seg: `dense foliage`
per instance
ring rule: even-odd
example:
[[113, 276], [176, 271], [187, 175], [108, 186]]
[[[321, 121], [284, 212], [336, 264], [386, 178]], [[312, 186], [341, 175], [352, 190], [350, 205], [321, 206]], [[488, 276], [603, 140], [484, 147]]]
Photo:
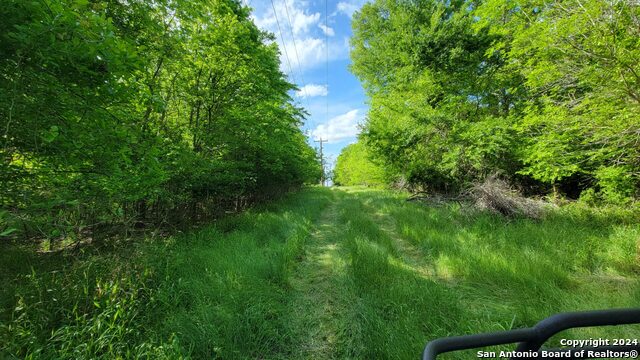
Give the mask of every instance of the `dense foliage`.
[[2, 218], [0, 232], [7, 234], [12, 226], [27, 235], [62, 236], [71, 229], [117, 223], [138, 224], [196, 218], [242, 206], [258, 197], [267, 196], [318, 178], [320, 170], [315, 154], [299, 129], [305, 113], [293, 104], [287, 92], [294, 88], [279, 70], [278, 50], [271, 34], [260, 31], [249, 18], [249, 10], [237, 0], [195, 1], [42, 0], [38, 1], [8, 0], [0, 9], [0, 162]]
[[337, 185], [351, 186], [352, 185], [379, 186], [385, 184], [385, 175], [383, 169], [379, 166], [371, 161], [367, 147], [361, 142], [357, 142], [344, 147], [337, 159], [334, 170], [334, 177], [333, 181]]
[[370, 109], [363, 138], [371, 151], [395, 176], [404, 178], [413, 186], [442, 191], [454, 191], [488, 175], [498, 173], [532, 192], [545, 193], [558, 190], [568, 195], [622, 201], [638, 196], [640, 171], [640, 5], [632, 1], [577, 0], [559, 1], [454, 1], [422, 0], [410, 1], [374, 0], [354, 15], [352, 46], [353, 72], [361, 79], [370, 98]]

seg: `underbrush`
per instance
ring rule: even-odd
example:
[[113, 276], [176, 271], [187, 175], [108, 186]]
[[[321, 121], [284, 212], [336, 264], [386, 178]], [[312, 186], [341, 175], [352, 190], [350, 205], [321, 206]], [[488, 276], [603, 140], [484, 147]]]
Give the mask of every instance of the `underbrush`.
[[552, 208], [553, 204], [524, 197], [517, 190], [513, 188], [505, 181], [495, 176], [489, 176], [481, 183], [474, 184], [467, 193], [473, 204], [477, 209], [507, 216], [519, 216], [537, 219], [543, 218]]

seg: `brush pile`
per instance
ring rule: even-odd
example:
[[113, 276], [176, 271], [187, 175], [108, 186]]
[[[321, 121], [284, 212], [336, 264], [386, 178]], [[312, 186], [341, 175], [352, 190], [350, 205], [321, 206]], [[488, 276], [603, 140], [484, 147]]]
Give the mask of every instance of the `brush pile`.
[[513, 188], [505, 181], [495, 176], [489, 176], [481, 183], [476, 184], [471, 187], [467, 195], [478, 209], [493, 212], [512, 217], [521, 216], [536, 219], [541, 219], [552, 205], [543, 201], [526, 198], [519, 192]]

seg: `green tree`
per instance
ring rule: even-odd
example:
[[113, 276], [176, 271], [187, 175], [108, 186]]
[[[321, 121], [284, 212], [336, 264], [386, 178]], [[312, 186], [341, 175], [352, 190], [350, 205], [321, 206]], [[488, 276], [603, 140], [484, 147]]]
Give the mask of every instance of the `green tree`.
[[543, 1], [454, 1], [424, 0], [408, 2], [377, 0], [366, 5], [353, 16], [352, 71], [361, 79], [371, 103], [363, 137], [371, 153], [396, 175], [404, 177], [414, 186], [441, 191], [457, 190], [492, 173], [500, 173], [514, 182], [534, 189], [561, 190], [574, 194], [591, 187], [610, 200], [622, 201], [638, 195], [639, 176], [638, 131], [640, 72], [639, 7], [631, 2], [608, 2], [601, 0]]
[[519, 166], [512, 146], [514, 132], [510, 128], [516, 114], [521, 111], [519, 99], [521, 91], [513, 85], [521, 80], [520, 76], [501, 71], [505, 66], [504, 56], [499, 52], [489, 52], [495, 37], [484, 28], [476, 29], [472, 3], [431, 1], [401, 2], [379, 0], [366, 5], [353, 17], [354, 36], [352, 40], [352, 70], [362, 81], [371, 99], [371, 107], [363, 136], [374, 155], [382, 159], [395, 172], [413, 184], [421, 187], [448, 191], [458, 189], [468, 182], [498, 170], [513, 173]]
[[371, 161], [367, 148], [361, 141], [345, 146], [338, 157], [334, 170], [334, 181], [336, 185], [352, 186], [353, 185], [376, 186], [380, 186], [385, 184], [384, 170], [379, 166]]
[[196, 219], [267, 197], [314, 180], [320, 171], [315, 155], [300, 129], [305, 113], [293, 104], [288, 92], [295, 89], [280, 71], [278, 50], [272, 35], [259, 30], [249, 17], [249, 9], [234, 0], [206, 1], [94, 1], [48, 0], [29, 2], [11, 0], [0, 9], [0, 106], [2, 206], [23, 220], [23, 228], [56, 235], [71, 229], [80, 230], [86, 224], [121, 224]]

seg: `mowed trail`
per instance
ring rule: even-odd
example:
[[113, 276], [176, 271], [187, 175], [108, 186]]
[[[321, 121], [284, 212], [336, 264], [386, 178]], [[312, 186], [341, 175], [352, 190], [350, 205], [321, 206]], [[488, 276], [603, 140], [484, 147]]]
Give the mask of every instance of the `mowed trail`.
[[[384, 323], [369, 323], [370, 315], [378, 319], [386, 318], [390, 304], [397, 304], [402, 309], [400, 314], [414, 312], [412, 299], [421, 296], [419, 283], [434, 276], [427, 259], [421, 251], [400, 236], [395, 229], [395, 219], [386, 212], [385, 202], [395, 200], [382, 196], [382, 202], [375, 192], [346, 191], [342, 189], [333, 189], [330, 203], [313, 226], [313, 230], [305, 242], [303, 255], [289, 280], [292, 295], [290, 303], [290, 326], [296, 342], [289, 357], [295, 359], [326, 359], [359, 358], [380, 355], [387, 358], [379, 349], [393, 344], [369, 344], [365, 337], [374, 338], [370, 332], [386, 332]], [[362, 264], [363, 256], [369, 256], [367, 249], [384, 249], [384, 243], [395, 250], [394, 255], [384, 250], [383, 262], [389, 262], [389, 267], [371, 266], [368, 270], [367, 280], [355, 277], [354, 261]], [[381, 303], [371, 304], [371, 292], [365, 289], [372, 285], [384, 292], [391, 284], [381, 279], [388, 279], [397, 285], [402, 284], [417, 290], [407, 292], [409, 296], [397, 300], [394, 290], [378, 299]], [[397, 272], [407, 275], [389, 275], [388, 268], [398, 268]], [[418, 312], [431, 308], [426, 304], [418, 305]], [[421, 337], [417, 342], [416, 354], [423, 342]], [[402, 323], [393, 326], [403, 328]], [[414, 281], [414, 275], [421, 279]], [[392, 338], [403, 331], [398, 331]], [[384, 238], [389, 238], [388, 244]], [[386, 295], [391, 297], [386, 301]]]
[[[329, 190], [330, 202], [315, 221], [304, 243], [304, 250], [288, 279], [287, 332], [292, 340], [284, 359], [330, 359], [353, 358], [408, 359], [417, 358], [428, 340], [455, 334], [480, 333], [530, 325], [557, 312], [631, 306], [638, 302], [637, 275], [628, 271], [619, 276], [627, 281], [605, 284], [603, 280], [586, 282], [577, 276], [592, 273], [578, 258], [571, 266], [551, 265], [559, 250], [568, 257], [571, 252], [584, 248], [583, 236], [571, 234], [567, 248], [550, 247], [545, 239], [552, 233], [575, 234], [576, 220], [554, 219], [539, 223], [523, 219], [508, 222], [501, 217], [483, 213], [463, 214], [455, 205], [436, 207], [406, 202], [401, 196], [390, 192], [355, 188]], [[589, 335], [603, 337], [628, 336], [633, 329], [623, 327], [614, 329], [595, 328]], [[629, 230], [629, 234], [622, 232], [609, 234], [599, 241], [633, 243], [635, 231]], [[591, 234], [598, 230], [589, 223], [580, 223], [577, 229]], [[505, 279], [514, 274], [527, 280], [506, 285]], [[450, 359], [465, 359], [475, 356], [470, 353], [450, 354]], [[574, 281], [571, 293], [566, 290], [567, 279]], [[605, 285], [615, 296], [598, 290]], [[607, 258], [601, 258], [603, 264], [616, 265]], [[522, 246], [528, 246], [528, 253], [522, 253]]]
[[306, 242], [304, 256], [290, 280], [294, 296], [291, 303], [291, 325], [300, 342], [294, 352], [294, 358], [309, 359], [327, 359], [336, 358], [336, 344], [339, 328], [337, 324], [343, 304], [345, 268], [346, 264], [343, 250], [340, 243], [340, 229], [338, 225], [338, 209], [340, 201], [345, 201], [343, 192], [334, 191], [332, 201], [315, 225], [314, 230]]

